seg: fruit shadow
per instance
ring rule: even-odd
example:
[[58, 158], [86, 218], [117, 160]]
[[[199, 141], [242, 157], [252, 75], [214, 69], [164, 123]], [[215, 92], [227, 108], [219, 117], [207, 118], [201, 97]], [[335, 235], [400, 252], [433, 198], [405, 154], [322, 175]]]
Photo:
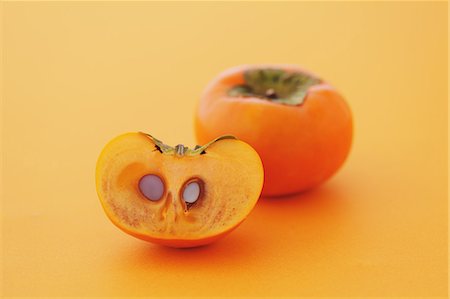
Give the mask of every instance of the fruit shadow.
[[226, 265], [248, 263], [248, 256], [252, 254], [258, 241], [258, 236], [247, 235], [244, 231], [240, 230], [239, 228], [217, 241], [211, 244], [192, 248], [173, 248], [144, 242], [140, 242], [132, 252], [120, 251], [121, 268], [125, 268], [134, 269], [138, 268], [142, 271], [152, 271], [159, 270], [166, 272], [171, 270], [196, 271], [208, 271]]
[[287, 246], [285, 243], [290, 241], [298, 244], [302, 244], [303, 251], [314, 250], [320, 250], [320, 248], [313, 248], [319, 239], [325, 242], [329, 239], [334, 238], [345, 225], [347, 225], [351, 216], [351, 206], [350, 197], [345, 186], [331, 182], [314, 189], [302, 193], [289, 195], [281, 197], [264, 197], [259, 200], [258, 204], [248, 220], [255, 225], [255, 230], [259, 227], [265, 227], [264, 234], [259, 237], [266, 239], [266, 243], [270, 247], [272, 243]]
[[301, 193], [275, 197], [261, 197], [256, 208], [257, 214], [264, 217], [270, 217], [284, 221], [293, 220], [299, 224], [308, 225], [312, 219], [324, 218], [325, 222], [338, 220], [341, 215], [347, 211], [346, 207], [348, 198], [345, 194], [344, 186], [331, 182], [316, 188]]
[[[181, 268], [186, 271], [198, 271], [200, 265], [204, 272], [225, 265], [231, 269], [239, 269], [241, 265], [257, 268], [264, 264], [265, 260], [275, 258], [280, 255], [283, 246], [288, 246], [289, 238], [296, 237], [295, 242], [301, 242], [305, 248], [305, 253], [321, 249], [317, 241], [317, 235], [321, 240], [333, 235], [347, 212], [345, 196], [342, 187], [331, 183], [307, 192], [280, 197], [260, 198], [256, 207], [245, 221], [234, 231], [222, 239], [212, 244], [196, 248], [180, 249], [166, 247], [142, 242], [132, 252], [121, 252], [120, 260], [122, 264], [120, 268], [136, 269], [152, 271], [158, 270], [165, 271], [176, 270]], [[309, 258], [305, 255], [305, 259]]]

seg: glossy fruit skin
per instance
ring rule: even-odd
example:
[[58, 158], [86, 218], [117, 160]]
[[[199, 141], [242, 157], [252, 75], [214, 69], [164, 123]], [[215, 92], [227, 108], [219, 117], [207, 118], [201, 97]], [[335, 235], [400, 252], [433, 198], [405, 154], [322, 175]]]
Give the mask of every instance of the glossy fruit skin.
[[195, 129], [197, 141], [201, 143], [215, 136], [223, 134], [231, 134], [248, 143], [258, 152], [263, 162], [265, 173], [265, 179], [262, 195], [267, 196], [279, 196], [302, 192], [318, 185], [328, 179], [341, 167], [349, 153], [351, 147], [353, 131], [352, 115], [349, 107], [338, 91], [326, 82], [310, 87], [303, 104], [295, 106], [279, 104], [263, 99], [252, 97], [229, 97], [226, 92], [233, 86], [243, 84], [244, 80], [243, 73], [247, 70], [254, 68], [274, 68], [292, 71], [311, 73], [295, 66], [289, 65], [244, 65], [227, 70], [221, 74], [209, 84], [203, 94], [195, 115]]

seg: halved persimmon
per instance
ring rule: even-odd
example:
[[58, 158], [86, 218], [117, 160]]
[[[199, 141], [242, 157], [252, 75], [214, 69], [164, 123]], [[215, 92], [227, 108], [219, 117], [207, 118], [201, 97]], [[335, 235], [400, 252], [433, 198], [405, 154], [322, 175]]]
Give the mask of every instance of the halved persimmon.
[[222, 136], [205, 145], [190, 149], [182, 145], [172, 147], [165, 144], [150, 135], [142, 133], [128, 133], [118, 136], [106, 145], [97, 162], [96, 177], [97, 192], [105, 212], [112, 222], [122, 230], [140, 239], [173, 247], [193, 247], [210, 243], [230, 232], [245, 219], [257, 202], [263, 185], [263, 170], [261, 161], [255, 150], [247, 144], [231, 136]]

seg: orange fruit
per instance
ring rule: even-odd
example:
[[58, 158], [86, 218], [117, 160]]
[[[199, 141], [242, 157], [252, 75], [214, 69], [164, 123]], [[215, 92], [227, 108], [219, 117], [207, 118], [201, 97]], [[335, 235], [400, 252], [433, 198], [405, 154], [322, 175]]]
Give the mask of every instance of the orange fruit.
[[142, 133], [128, 133], [116, 137], [105, 146], [97, 162], [96, 175], [96, 184], [98, 195], [104, 210], [111, 221], [122, 230], [140, 239], [173, 247], [192, 247], [208, 244], [227, 234], [239, 225], [251, 211], [258, 199], [263, 185], [263, 170], [261, 161], [255, 150], [247, 144], [231, 136], [217, 138], [203, 146], [192, 149], [179, 145], [172, 147], [165, 144], [150, 135]]
[[336, 89], [313, 73], [292, 65], [246, 65], [230, 69], [222, 73], [209, 84], [204, 92], [195, 115], [195, 128], [197, 141], [201, 143], [223, 134], [231, 134], [248, 143], [258, 152], [263, 162], [265, 173], [265, 181], [262, 194], [268, 196], [276, 196], [300, 192], [316, 186], [331, 177], [341, 166], [348, 155], [352, 140], [352, 116], [349, 107], [344, 99]]

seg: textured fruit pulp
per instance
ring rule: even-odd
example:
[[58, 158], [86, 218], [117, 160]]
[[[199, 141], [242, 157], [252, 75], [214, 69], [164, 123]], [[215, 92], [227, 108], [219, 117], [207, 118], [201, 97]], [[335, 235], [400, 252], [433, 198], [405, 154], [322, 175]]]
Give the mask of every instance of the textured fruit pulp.
[[[101, 172], [105, 174], [98, 183], [103, 206], [111, 220], [122, 229], [140, 235], [158, 238], [174, 238], [195, 239], [221, 233], [240, 222], [250, 212], [257, 200], [262, 182], [262, 174], [253, 165], [259, 166], [260, 162], [254, 159], [260, 159], [251, 152], [246, 151], [236, 152], [236, 144], [248, 146], [238, 140], [222, 140], [219, 146], [212, 145], [204, 155], [178, 157], [174, 155], [166, 155], [156, 150], [154, 144], [144, 134], [134, 133], [126, 138], [126, 142], [110, 143], [114, 148], [108, 152], [115, 156], [100, 159], [99, 167]], [[155, 174], [163, 179], [165, 190], [161, 199], [157, 201], [149, 201], [139, 190], [139, 179], [148, 174]], [[198, 178], [203, 182], [202, 194], [195, 204], [189, 207], [182, 199], [182, 190], [186, 183]], [[242, 179], [257, 182], [254, 184], [242, 184]]]

